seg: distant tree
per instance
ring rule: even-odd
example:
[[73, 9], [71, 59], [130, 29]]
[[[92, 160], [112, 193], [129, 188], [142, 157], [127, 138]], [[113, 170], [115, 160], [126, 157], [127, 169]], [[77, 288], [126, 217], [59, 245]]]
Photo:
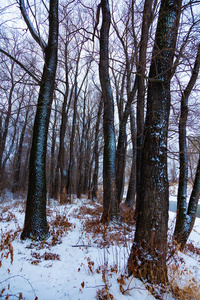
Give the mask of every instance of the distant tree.
[[19, 0], [20, 8], [25, 21], [33, 37], [42, 48], [44, 52], [44, 64], [42, 78], [40, 84], [40, 88], [36, 113], [33, 132], [32, 143], [29, 166], [29, 181], [24, 228], [20, 238], [24, 239], [28, 238], [45, 239], [48, 235], [48, 227], [46, 217], [46, 160], [47, 138], [51, 107], [53, 97], [55, 77], [57, 64], [57, 53], [58, 31], [58, 0], [49, 0], [49, 30], [48, 43], [46, 44], [45, 42], [34, 28], [27, 14], [23, 0]]
[[187, 138], [186, 133], [188, 110], [188, 99], [198, 77], [200, 65], [200, 45], [199, 43], [195, 62], [190, 79], [186, 88], [182, 94], [181, 103], [181, 112], [179, 124], [179, 142], [180, 164], [179, 184], [178, 193], [178, 198], [177, 209], [176, 224], [174, 234], [174, 239], [178, 244], [181, 250], [183, 250], [188, 238], [191, 231], [193, 227], [196, 215], [200, 193], [200, 158], [198, 163], [193, 189], [191, 194], [188, 207], [187, 206], [187, 195], [188, 173], [188, 168], [187, 145]]
[[77, 176], [78, 178], [77, 193], [77, 197], [80, 198], [84, 190], [83, 178], [84, 168], [83, 169], [84, 161], [84, 154], [85, 138], [87, 126], [86, 121], [86, 103], [87, 93], [88, 83], [86, 83], [86, 85], [83, 97], [83, 117], [82, 124], [83, 122], [82, 129], [80, 140], [79, 154], [78, 165], [78, 172]]
[[[130, 53], [129, 36], [129, 16], [129, 10], [128, 14], [125, 19], [126, 21], [122, 32], [120, 35], [120, 30], [117, 26], [116, 22], [114, 20], [114, 28], [123, 50], [125, 61], [122, 72], [121, 78], [121, 89], [118, 88], [119, 83], [115, 78], [115, 87], [117, 94], [117, 102], [119, 121], [119, 128], [118, 141], [116, 151], [116, 170], [115, 175], [116, 195], [119, 207], [123, 197], [124, 188], [125, 170], [126, 161], [127, 139], [127, 131], [126, 129], [128, 118], [131, 112], [131, 106], [134, 100], [137, 90], [137, 82], [135, 79], [134, 82], [133, 87], [131, 87], [132, 81], [132, 74], [134, 62], [134, 58], [135, 54], [134, 51], [134, 47], [131, 47], [132, 53]], [[124, 101], [126, 97], [127, 101]]]
[[[9, 162], [12, 162], [11, 154], [16, 153], [16, 148], [21, 111], [21, 109], [24, 105], [24, 91], [27, 80], [27, 78], [24, 71], [21, 71], [16, 62], [10, 57], [6, 57], [5, 54], [8, 51], [12, 53], [17, 58], [19, 57], [21, 49], [21, 45], [17, 43], [19, 38], [20, 40], [20, 36], [13, 31], [14, 30], [10, 31], [10, 35], [2, 30], [0, 33], [1, 45], [5, 48], [5, 53], [0, 50], [1, 54], [0, 59], [1, 63], [0, 74], [1, 81], [0, 88], [1, 97], [0, 112], [0, 190], [4, 188], [10, 187], [12, 183], [9, 172], [6, 167]], [[9, 178], [9, 183], [5, 180]]]
[[[21, 131], [20, 133], [19, 142], [17, 146], [15, 159], [14, 164], [14, 180], [12, 188], [12, 192], [16, 192], [21, 190], [24, 183], [20, 179], [20, 175], [22, 167], [22, 161], [23, 145], [25, 137], [25, 133], [27, 128], [28, 123], [31, 110], [30, 109], [31, 96], [32, 95], [28, 94], [29, 97], [25, 113], [25, 116]], [[23, 89], [21, 97], [21, 101], [24, 101], [25, 96], [25, 92], [26, 84], [25, 82]]]
[[73, 117], [71, 134], [70, 141], [70, 157], [69, 162], [67, 175], [67, 179], [66, 190], [68, 195], [71, 195], [72, 193], [72, 184], [73, 180], [72, 176], [72, 172], [74, 164], [74, 142], [76, 130], [77, 111], [78, 93], [78, 81], [79, 65], [81, 50], [79, 49], [76, 51], [78, 52], [77, 54], [76, 67], [74, 81], [74, 96], [73, 113]]
[[93, 176], [92, 183], [92, 198], [93, 200], [97, 200], [98, 184], [99, 163], [99, 129], [100, 125], [101, 115], [103, 108], [103, 99], [101, 96], [99, 103], [97, 119], [95, 129], [95, 136], [94, 153], [94, 163], [95, 163]]
[[167, 167], [167, 143], [168, 125], [170, 106], [170, 82], [172, 74], [172, 70], [181, 10], [181, 0], [162, 0], [160, 8], [155, 38], [151, 62], [148, 85], [147, 106], [147, 110], [143, 138], [141, 174], [141, 185], [139, 193], [137, 196], [138, 206], [135, 237], [128, 262], [128, 268], [129, 274], [134, 273], [135, 276], [146, 280], [151, 283], [158, 284], [167, 282], [167, 268], [166, 264], [167, 244], [168, 216], [169, 201]]
[[187, 134], [188, 142], [187, 149], [188, 155], [187, 153], [188, 159], [188, 182], [191, 184], [193, 184], [195, 179], [196, 167], [197, 167], [200, 151], [200, 137], [197, 132], [197, 135], [193, 136], [189, 135], [189, 137]]
[[[50, 161], [50, 167], [49, 174], [50, 172], [49, 181], [49, 198], [53, 198], [54, 197], [55, 187], [54, 185], [55, 181], [55, 176], [58, 174], [55, 174], [56, 164], [56, 147], [57, 129], [58, 111], [57, 106], [58, 108], [58, 103], [57, 98], [56, 100], [54, 95], [55, 102], [54, 111], [54, 116], [52, 121], [51, 132], [52, 130], [51, 138]], [[55, 199], [57, 198], [56, 196]], [[56, 195], [57, 197], [57, 194]]]
[[[65, 187], [66, 189], [67, 173], [65, 163], [65, 143], [66, 126], [68, 118], [68, 114], [69, 108], [71, 101], [68, 101], [69, 88], [69, 84], [68, 73], [69, 73], [68, 66], [68, 42], [69, 44], [67, 33], [68, 35], [68, 31], [66, 26], [66, 36], [64, 56], [65, 62], [65, 90], [63, 100], [62, 109], [62, 113], [60, 129], [59, 154], [58, 152], [58, 155], [57, 170], [56, 174], [57, 178], [55, 179], [56, 183], [55, 189], [52, 192], [52, 197], [53, 195], [56, 199], [57, 198], [58, 190], [58, 182], [59, 170], [60, 168], [61, 182], [61, 191], [62, 193]], [[71, 97], [70, 100], [72, 99]]]
[[133, 107], [132, 105], [130, 115], [131, 132], [132, 148], [133, 148], [132, 159], [131, 171], [128, 188], [127, 194], [125, 202], [128, 207], [132, 207], [135, 203], [136, 189], [136, 130], [135, 113]]
[[10, 88], [4, 88], [4, 93], [2, 92], [2, 97], [5, 92], [7, 100], [7, 102], [5, 106], [7, 106], [7, 110], [1, 110], [0, 121], [0, 190], [4, 187], [3, 183], [5, 175], [5, 164], [4, 153], [6, 145], [6, 141], [8, 136], [9, 123], [10, 123], [12, 108], [13, 97], [14, 89], [16, 85], [16, 81], [14, 80], [13, 71], [15, 63], [11, 61], [10, 68], [5, 66], [5, 68], [9, 70], [10, 76]]

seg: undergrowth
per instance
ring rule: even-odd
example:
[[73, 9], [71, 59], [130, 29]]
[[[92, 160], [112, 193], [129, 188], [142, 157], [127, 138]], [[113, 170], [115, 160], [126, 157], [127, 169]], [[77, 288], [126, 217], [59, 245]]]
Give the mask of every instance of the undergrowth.
[[114, 245], [121, 245], [125, 246], [133, 240], [135, 226], [134, 213], [132, 209], [128, 208], [124, 205], [121, 206], [121, 218], [122, 222], [119, 224], [114, 223], [107, 224], [101, 223], [101, 218], [103, 210], [102, 205], [93, 202], [88, 199], [88, 205], [82, 205], [73, 210], [71, 216], [79, 219], [82, 223], [82, 232], [89, 235], [93, 243], [97, 244], [100, 248], [109, 246]]
[[[79, 219], [81, 225], [80, 234], [82, 237], [83, 243], [88, 242], [87, 246], [92, 244], [100, 248], [109, 249], [110, 246], [123, 247], [129, 251], [134, 237], [135, 228], [134, 211], [123, 204], [121, 206], [121, 224], [102, 224], [100, 220], [102, 215], [102, 203], [86, 200], [80, 205], [74, 208], [70, 214], [67, 212], [68, 203], [63, 213], [54, 207], [47, 207], [47, 215], [49, 219], [49, 230], [51, 238], [45, 241], [31, 241], [27, 247], [31, 248], [29, 262], [36, 266], [43, 261], [47, 261], [61, 260], [61, 256], [53, 251], [53, 247], [62, 243], [62, 239], [71, 231], [75, 229], [75, 225], [69, 220], [73, 218]], [[191, 299], [194, 300], [200, 299], [200, 285], [195, 278], [193, 273], [187, 268], [183, 259], [178, 254], [178, 249], [171, 243], [169, 243], [168, 250], [168, 258], [169, 281], [166, 285], [166, 290], [173, 295], [174, 299], [187, 300]], [[122, 295], [129, 295], [133, 288], [131, 284], [132, 278], [123, 273], [116, 258], [114, 264], [109, 264], [107, 259], [104, 259], [101, 264], [96, 264], [91, 257], [86, 257], [87, 267], [89, 275], [97, 274], [101, 275], [103, 283], [101, 287], [97, 288], [96, 299], [101, 300], [115, 300], [110, 289], [111, 286], [110, 282], [111, 278], [116, 278], [119, 290]], [[4, 223], [15, 222], [15, 229], [4, 233], [1, 229], [0, 252], [0, 268], [6, 260], [10, 259], [10, 263], [13, 264], [14, 256], [13, 241], [19, 238], [21, 231], [16, 215], [13, 209], [14, 206], [20, 214], [25, 212], [25, 204], [21, 202], [15, 202], [11, 205], [4, 202], [0, 214], [0, 222]], [[200, 261], [200, 249], [192, 244], [194, 243], [188, 243], [185, 248], [184, 253], [193, 257]], [[8, 300], [11, 295], [9, 292], [10, 286], [0, 288], [0, 297]], [[156, 288], [145, 283], [149, 291], [155, 295]], [[19, 300], [23, 299], [23, 295], [21, 292], [13, 296]], [[80, 288], [85, 289], [85, 282], [83, 281]], [[156, 298], [162, 299], [163, 294]], [[68, 201], [64, 198], [63, 203]], [[39, 251], [44, 249], [43, 254]], [[78, 268], [79, 273], [81, 268]]]
[[[168, 272], [169, 282], [169, 290], [173, 294], [174, 299], [185, 300], [200, 300], [200, 284], [195, 277], [195, 269], [193, 268], [189, 269], [183, 257], [179, 251], [177, 245], [174, 245], [172, 241], [168, 244], [169, 252]], [[184, 255], [191, 256], [199, 262], [200, 248], [196, 247], [191, 243], [187, 243], [184, 249]]]

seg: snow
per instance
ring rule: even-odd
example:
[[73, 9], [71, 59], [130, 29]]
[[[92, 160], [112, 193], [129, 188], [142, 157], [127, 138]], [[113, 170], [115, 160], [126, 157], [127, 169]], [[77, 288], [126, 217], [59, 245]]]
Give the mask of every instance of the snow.
[[[126, 266], [135, 231], [134, 224], [112, 225], [106, 227], [98, 222], [101, 215], [101, 204], [85, 199], [74, 199], [72, 204], [61, 205], [55, 201], [51, 200], [47, 208], [48, 223], [51, 236], [47, 241], [41, 242], [28, 240], [20, 241], [20, 234], [23, 227], [25, 211], [25, 203], [24, 199], [14, 198], [9, 192], [0, 197], [0, 215], [1, 241], [0, 248], [1, 252], [0, 259], [0, 298], [5, 299], [51, 300], [58, 299], [74, 300], [111, 299], [133, 300], [155, 299], [146, 288], [142, 282], [132, 276], [128, 278], [126, 274]], [[169, 279], [179, 286], [184, 287], [192, 282], [199, 288], [200, 280], [200, 219], [197, 219], [188, 243], [199, 249], [199, 254], [192, 253], [192, 246], [188, 247], [186, 253], [181, 253], [177, 250], [169, 260]], [[169, 242], [175, 223], [175, 213], [169, 212]], [[162, 298], [166, 300], [175, 299], [169, 291]], [[108, 294], [103, 299], [102, 293]], [[108, 297], [109, 293], [113, 296]]]

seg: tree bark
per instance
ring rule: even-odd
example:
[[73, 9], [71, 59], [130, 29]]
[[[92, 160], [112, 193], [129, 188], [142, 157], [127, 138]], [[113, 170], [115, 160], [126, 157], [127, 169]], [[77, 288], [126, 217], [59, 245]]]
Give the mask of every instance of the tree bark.
[[118, 204], [116, 200], [115, 187], [115, 154], [116, 150], [115, 141], [114, 118], [114, 104], [112, 91], [110, 82], [109, 73], [109, 53], [108, 49], [109, 45], [109, 31], [111, 22], [111, 18], [109, 4], [109, 0], [101, 0], [101, 6], [103, 19], [100, 34], [100, 52], [99, 73], [103, 99], [104, 103], [103, 129], [104, 135], [104, 143], [103, 166], [103, 210], [102, 221], [106, 222], [110, 220], [114, 220], [119, 218], [119, 208]]
[[170, 106], [170, 85], [171, 73], [177, 37], [181, 7], [181, 0], [162, 0], [159, 15], [154, 45], [150, 70], [147, 100], [147, 112], [144, 133], [144, 145], [142, 151], [141, 184], [136, 224], [136, 230], [135, 237], [128, 263], [129, 274], [134, 273], [135, 276], [154, 284], [167, 283], [167, 273], [166, 259], [167, 247], [168, 212], [169, 202], [167, 166], [167, 143], [168, 125]]
[[145, 0], [144, 6], [143, 17], [141, 37], [139, 51], [139, 59], [137, 69], [137, 77], [136, 79], [138, 84], [137, 105], [137, 116], [136, 120], [137, 124], [137, 143], [136, 166], [136, 186], [137, 192], [136, 209], [135, 214], [137, 217], [139, 201], [140, 195], [139, 197], [141, 186], [141, 178], [142, 156], [143, 139], [144, 129], [144, 118], [145, 96], [145, 81], [146, 63], [147, 49], [149, 29], [151, 22], [152, 6], [153, 0]]
[[[32, 143], [29, 165], [29, 181], [24, 228], [20, 238], [24, 239], [28, 238], [39, 239], [43, 239], [47, 238], [49, 234], [46, 216], [46, 160], [47, 138], [51, 107], [53, 97], [55, 77], [57, 64], [57, 53], [58, 31], [58, 0], [50, 0], [49, 21], [49, 34], [48, 43], [45, 49], [45, 60], [41, 82], [35, 119], [33, 132]], [[20, 2], [20, 8], [21, 6], [21, 0]]]

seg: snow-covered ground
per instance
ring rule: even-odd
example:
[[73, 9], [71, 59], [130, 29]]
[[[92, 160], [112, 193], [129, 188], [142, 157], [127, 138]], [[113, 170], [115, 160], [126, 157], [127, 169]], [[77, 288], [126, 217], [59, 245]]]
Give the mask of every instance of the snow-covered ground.
[[[0, 200], [0, 227], [1, 231], [0, 248], [0, 299], [53, 300], [63, 299], [70, 300], [90, 300], [95, 299], [136, 300], [155, 299], [146, 288], [142, 282], [135, 278], [126, 276], [126, 265], [134, 235], [134, 223], [130, 219], [129, 226], [126, 222], [122, 225], [113, 225], [106, 227], [99, 223], [102, 210], [101, 204], [92, 202], [86, 199], [74, 199], [72, 204], [61, 205], [53, 200], [48, 206], [47, 213], [51, 236], [46, 242], [29, 241], [20, 241], [20, 234], [24, 223], [25, 200], [13, 199], [11, 194], [7, 193]], [[200, 219], [197, 219], [184, 254], [177, 251], [169, 260], [169, 284], [174, 292], [174, 297], [170, 291], [164, 295], [162, 299], [200, 299]], [[173, 230], [175, 214], [170, 212], [169, 227], [169, 240]], [[126, 220], [131, 217], [123, 213]], [[169, 248], [169, 256], [174, 250]]]

